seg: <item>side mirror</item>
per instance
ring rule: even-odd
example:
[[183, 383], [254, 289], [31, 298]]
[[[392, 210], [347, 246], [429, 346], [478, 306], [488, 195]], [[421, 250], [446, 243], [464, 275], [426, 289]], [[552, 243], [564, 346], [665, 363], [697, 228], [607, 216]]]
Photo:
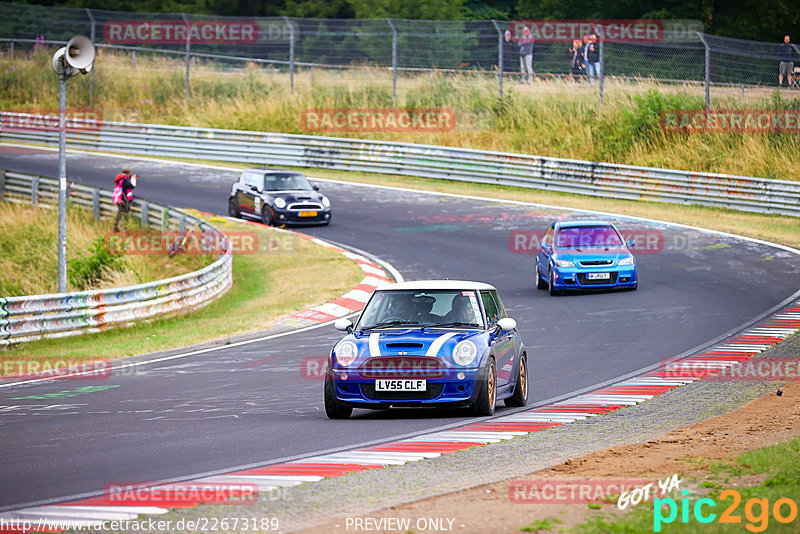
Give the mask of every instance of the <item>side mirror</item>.
[[253, 185], [251, 185], [249, 186], [252, 191], [257, 192], [258, 192], [258, 190], [257, 186]]
[[627, 247], [630, 248], [634, 248], [636, 245], [636, 241], [632, 239], [627, 241]]
[[514, 319], [510, 318], [503, 318], [498, 320], [497, 324], [498, 328], [502, 331], [510, 331], [515, 329], [518, 323]]
[[318, 185], [312, 185], [313, 190], [315, 191], [319, 191], [319, 189], [320, 189]]
[[339, 318], [334, 323], [334, 328], [340, 331], [345, 331], [351, 334], [353, 323], [349, 319], [343, 318]]

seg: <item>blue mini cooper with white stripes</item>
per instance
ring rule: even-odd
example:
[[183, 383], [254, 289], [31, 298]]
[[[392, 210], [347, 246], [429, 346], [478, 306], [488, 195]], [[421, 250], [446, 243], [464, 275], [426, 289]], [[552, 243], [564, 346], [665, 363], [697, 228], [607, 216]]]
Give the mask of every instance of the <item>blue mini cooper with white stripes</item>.
[[335, 321], [335, 327], [347, 333], [332, 349], [327, 366], [324, 387], [324, 400], [327, 417], [334, 419], [349, 418], [354, 408], [381, 409], [392, 407], [471, 407], [478, 415], [493, 415], [497, 399], [502, 399], [507, 406], [524, 406], [527, 402], [529, 378], [526, 350], [516, 329], [516, 321], [508, 317], [495, 288], [487, 283], [443, 280], [404, 282], [380, 287], [373, 294], [355, 324], [346, 318]]

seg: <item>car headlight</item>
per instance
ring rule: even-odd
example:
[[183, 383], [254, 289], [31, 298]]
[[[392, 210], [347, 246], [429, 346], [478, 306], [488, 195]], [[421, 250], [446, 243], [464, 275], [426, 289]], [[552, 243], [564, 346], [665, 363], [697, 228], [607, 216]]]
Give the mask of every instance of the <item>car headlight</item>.
[[472, 363], [475, 359], [477, 355], [477, 349], [475, 345], [472, 341], [467, 340], [459, 342], [454, 348], [453, 355], [454, 361], [459, 365], [466, 366]]
[[329, 199], [327, 197], [323, 196], [322, 195], [321, 201], [323, 206], [326, 208], [330, 207], [331, 204]]
[[350, 365], [355, 361], [358, 352], [357, 347], [352, 341], [345, 341], [336, 346], [334, 350], [336, 361], [342, 366], [346, 367]]
[[280, 209], [282, 209], [286, 207], [286, 201], [281, 197], [276, 197], [274, 200], [274, 206]]
[[633, 265], [635, 264], [635, 260], [633, 256], [628, 256], [619, 261], [618, 265], [620, 266]]
[[557, 259], [553, 261], [557, 267], [575, 267], [575, 265], [572, 261], [568, 260], [559, 260]]

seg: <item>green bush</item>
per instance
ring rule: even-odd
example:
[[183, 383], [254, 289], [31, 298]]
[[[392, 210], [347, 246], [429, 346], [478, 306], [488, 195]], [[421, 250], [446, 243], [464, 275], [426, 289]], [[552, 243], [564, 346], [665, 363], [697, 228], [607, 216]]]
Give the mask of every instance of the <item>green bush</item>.
[[68, 261], [68, 275], [71, 285], [79, 290], [84, 290], [101, 281], [108, 270], [124, 265], [124, 260], [120, 257], [122, 253], [110, 250], [105, 245], [103, 238], [99, 237], [93, 241], [92, 246], [90, 247], [88, 256], [79, 256]]

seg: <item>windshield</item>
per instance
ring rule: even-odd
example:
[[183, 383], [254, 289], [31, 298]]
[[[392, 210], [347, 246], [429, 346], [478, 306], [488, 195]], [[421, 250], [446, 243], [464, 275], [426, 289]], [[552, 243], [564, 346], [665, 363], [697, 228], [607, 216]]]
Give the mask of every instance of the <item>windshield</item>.
[[482, 327], [483, 322], [476, 294], [472, 291], [450, 290], [404, 290], [382, 291], [378, 290], [365, 308], [358, 323], [357, 330], [397, 326], [432, 326], [440, 324], [450, 324], [454, 326], [465, 326]]
[[295, 173], [273, 173], [265, 175], [265, 190], [270, 191], [283, 191], [306, 190], [313, 190], [311, 185], [303, 174]]
[[561, 248], [618, 247], [622, 245], [622, 240], [619, 235], [613, 227], [604, 225], [602, 226], [585, 226], [560, 228], [556, 238], [556, 247]]

